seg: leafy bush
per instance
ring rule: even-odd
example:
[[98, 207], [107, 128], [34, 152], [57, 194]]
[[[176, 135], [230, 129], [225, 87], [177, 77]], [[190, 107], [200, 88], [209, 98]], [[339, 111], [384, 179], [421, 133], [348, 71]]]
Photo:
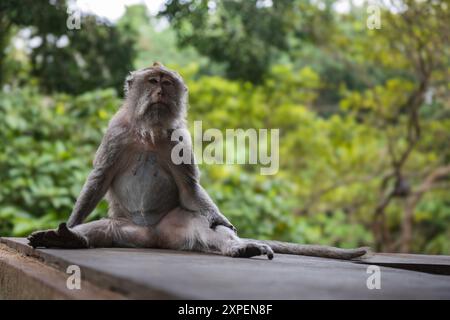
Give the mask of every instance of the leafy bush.
[[[198, 76], [196, 66], [192, 65], [180, 70], [190, 87], [190, 102], [189, 121], [202, 120], [204, 130], [213, 127], [223, 131], [228, 128], [280, 128], [280, 171], [275, 176], [261, 176], [258, 166], [201, 165], [202, 183], [225, 214], [238, 229], [240, 237], [275, 239], [305, 243], [318, 243], [348, 247], [373, 244], [371, 226], [381, 181], [389, 165], [386, 159], [386, 135], [374, 126], [357, 120], [351, 111], [326, 118], [321, 117], [311, 108], [321, 81], [312, 69], [307, 68], [296, 71], [287, 66], [271, 68], [271, 80], [259, 85], [232, 81], [212, 76]], [[23, 236], [36, 229], [56, 227], [57, 223], [66, 220], [90, 169], [94, 154], [108, 121], [122, 102], [113, 90], [92, 91], [78, 96], [59, 94], [45, 97], [32, 87], [0, 93], [0, 235]], [[415, 222], [414, 250], [418, 252], [448, 253], [449, 215], [448, 190], [442, 189], [428, 192], [418, 207]], [[432, 120], [426, 124], [430, 131], [424, 133], [424, 147], [413, 152], [407, 167], [411, 172], [437, 159], [429, 143], [440, 141], [427, 135], [448, 130], [446, 123]], [[400, 199], [393, 202], [387, 212], [389, 230], [394, 238], [399, 235], [403, 204]], [[106, 214], [106, 203], [102, 202], [89, 219], [95, 219]], [[399, 88], [392, 82], [375, 90], [383, 94]], [[341, 104], [350, 111], [357, 96], [351, 94]]]
[[[91, 92], [75, 97], [65, 95], [41, 96], [35, 88], [25, 88], [7, 93], [0, 93], [0, 138], [2, 142], [0, 149], [0, 231], [2, 235], [24, 236], [34, 229], [54, 227], [57, 221], [64, 221], [70, 212], [87, 175], [96, 148], [109, 118], [120, 103], [113, 90]], [[98, 209], [98, 214], [105, 211], [104, 205]]]

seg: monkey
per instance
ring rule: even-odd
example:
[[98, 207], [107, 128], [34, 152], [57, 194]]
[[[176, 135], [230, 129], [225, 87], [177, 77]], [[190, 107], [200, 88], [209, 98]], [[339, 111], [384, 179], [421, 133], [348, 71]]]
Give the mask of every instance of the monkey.
[[[121, 247], [185, 250], [248, 258], [256, 256], [265, 256], [270, 260], [277, 253], [304, 255], [342, 259], [352, 259], [367, 254], [366, 248], [346, 249], [315, 245], [304, 245], [276, 241], [247, 239], [238, 237], [236, 229], [222, 213], [201, 185], [199, 169], [195, 162], [186, 120], [187, 114], [188, 88], [179, 73], [157, 62], [150, 67], [131, 72], [125, 79], [123, 103], [111, 120], [94, 157], [93, 167], [77, 199], [67, 222], [61, 224], [55, 229], [36, 231], [27, 237], [32, 248], [70, 248]], [[85, 223], [85, 219], [105, 196], [108, 203], [108, 217]], [[171, 151], [182, 143], [192, 153], [187, 155], [194, 161], [177, 164], [172, 160]], [[171, 137], [175, 129], [185, 133], [174, 141]]]

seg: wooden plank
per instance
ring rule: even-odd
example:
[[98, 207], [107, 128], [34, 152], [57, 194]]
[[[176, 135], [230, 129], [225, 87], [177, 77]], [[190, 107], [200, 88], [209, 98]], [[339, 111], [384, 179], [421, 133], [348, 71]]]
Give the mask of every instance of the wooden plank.
[[151, 249], [128, 249], [112, 248], [79, 250], [45, 249], [34, 250], [27, 245], [24, 239], [4, 238], [0, 240], [21, 252], [31, 255], [59, 268], [63, 268], [70, 264], [80, 265], [84, 278], [102, 287], [120, 288], [122, 294], [131, 298], [179, 298], [202, 299], [450, 299], [450, 277], [446, 276], [385, 267], [381, 267], [381, 289], [368, 290], [366, 282], [369, 276], [366, 265], [353, 262], [320, 258], [277, 254], [272, 262], [262, 257], [248, 259], [232, 258], [209, 254]]
[[441, 255], [432, 255], [410, 254], [379, 253], [376, 253], [359, 261], [363, 264], [372, 264], [415, 271], [446, 275], [450, 275], [450, 257]]

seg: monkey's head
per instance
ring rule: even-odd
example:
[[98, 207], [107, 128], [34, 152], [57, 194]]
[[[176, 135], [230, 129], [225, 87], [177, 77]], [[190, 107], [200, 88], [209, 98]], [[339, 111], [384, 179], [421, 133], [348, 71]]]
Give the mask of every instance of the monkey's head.
[[130, 73], [125, 82], [125, 104], [131, 113], [135, 122], [145, 126], [160, 126], [165, 127], [185, 118], [186, 112], [187, 88], [181, 76], [176, 72], [167, 68], [156, 61], [151, 67], [138, 70]]

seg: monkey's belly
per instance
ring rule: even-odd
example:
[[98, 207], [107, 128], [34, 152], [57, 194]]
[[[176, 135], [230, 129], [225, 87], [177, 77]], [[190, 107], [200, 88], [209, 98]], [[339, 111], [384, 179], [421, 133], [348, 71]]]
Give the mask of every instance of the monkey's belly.
[[163, 216], [178, 205], [178, 190], [174, 180], [170, 175], [162, 169], [156, 160], [156, 154], [152, 152], [147, 152], [139, 155], [133, 162], [131, 166], [120, 175], [115, 178], [112, 187], [117, 199], [120, 203], [122, 207], [126, 209], [128, 214], [134, 223], [145, 226], [154, 225], [160, 221]]

